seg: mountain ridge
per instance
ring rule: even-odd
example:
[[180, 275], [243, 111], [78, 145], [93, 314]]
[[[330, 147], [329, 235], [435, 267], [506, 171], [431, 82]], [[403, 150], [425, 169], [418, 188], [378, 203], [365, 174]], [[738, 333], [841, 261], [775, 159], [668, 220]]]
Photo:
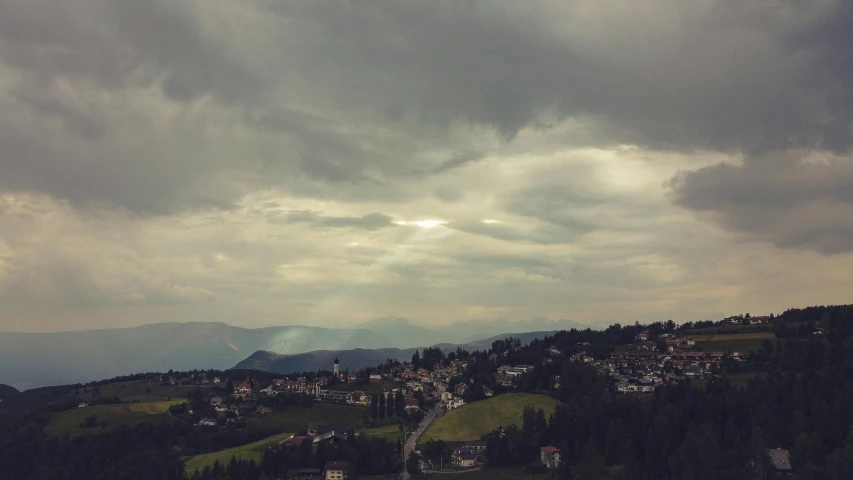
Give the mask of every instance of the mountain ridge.
[[431, 347], [439, 347], [446, 353], [461, 348], [470, 351], [488, 349], [494, 341], [510, 337], [517, 338], [525, 345], [534, 340], [552, 334], [556, 331], [541, 331], [518, 333], [502, 334], [480, 340], [476, 342], [465, 344], [443, 343], [425, 347], [370, 349], [359, 348], [344, 350], [320, 350], [295, 354], [281, 354], [273, 351], [259, 350], [235, 365], [232, 369], [240, 369], [257, 370], [274, 373], [286, 374], [323, 369], [331, 370], [331, 365], [335, 358], [339, 359], [342, 370], [350, 369], [355, 370], [378, 365], [389, 358], [395, 358], [400, 361], [406, 361], [417, 351]]
[[[260, 350], [286, 355], [322, 351], [401, 349], [410, 351], [436, 344], [473, 347], [474, 343], [480, 348], [491, 345], [466, 341], [462, 336], [415, 324], [402, 317], [389, 317], [354, 325], [350, 328], [334, 328], [300, 325], [269, 326], [256, 328], [239, 327], [222, 322], [164, 322], [121, 328], [41, 333], [27, 332], [0, 332], [0, 382], [21, 390], [53, 385], [80, 383], [141, 372], [202, 369], [228, 369]], [[382, 352], [359, 354], [372, 363]], [[321, 356], [316, 362], [295, 361], [299, 365], [320, 365]], [[481, 329], [481, 337], [493, 333], [485, 329]], [[363, 328], [372, 325], [373, 329]]]

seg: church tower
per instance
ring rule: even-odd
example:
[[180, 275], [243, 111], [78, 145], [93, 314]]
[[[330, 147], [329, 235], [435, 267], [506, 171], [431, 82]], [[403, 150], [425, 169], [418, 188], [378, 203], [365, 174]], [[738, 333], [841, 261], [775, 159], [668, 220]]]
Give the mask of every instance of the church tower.
[[334, 361], [333, 373], [335, 377], [339, 376], [339, 361], [337, 357], [336, 357]]

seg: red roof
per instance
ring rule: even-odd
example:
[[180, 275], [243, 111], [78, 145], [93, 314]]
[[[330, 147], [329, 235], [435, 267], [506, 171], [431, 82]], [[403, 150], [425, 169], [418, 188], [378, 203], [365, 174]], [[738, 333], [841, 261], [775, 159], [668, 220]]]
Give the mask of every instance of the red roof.
[[547, 446], [539, 448], [543, 454], [544, 453], [551, 455], [552, 454], [557, 453], [561, 452], [559, 451], [561, 450], [553, 446]]
[[300, 446], [302, 442], [306, 439], [311, 437], [305, 436], [293, 436], [279, 442], [278, 444], [279, 446], [290, 445]]

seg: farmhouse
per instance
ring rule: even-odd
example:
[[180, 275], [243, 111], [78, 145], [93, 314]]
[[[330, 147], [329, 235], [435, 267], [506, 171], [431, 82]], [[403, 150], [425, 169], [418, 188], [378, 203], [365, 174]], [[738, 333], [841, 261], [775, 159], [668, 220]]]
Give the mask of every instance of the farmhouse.
[[289, 446], [294, 446], [298, 448], [304, 440], [309, 439], [310, 442], [311, 437], [307, 436], [296, 436], [292, 435], [288, 438], [278, 442], [278, 448], [282, 449]]
[[338, 432], [342, 434], [346, 431], [346, 427], [339, 425], [332, 425], [324, 423], [312, 423], [314, 422], [308, 424], [307, 428], [307, 432], [309, 436], [317, 436], [325, 434], [331, 432]]
[[546, 446], [540, 448], [540, 460], [543, 465], [550, 469], [554, 469], [560, 467], [561, 457], [561, 450], [553, 446]]
[[327, 480], [342, 480], [348, 477], [348, 473], [351, 468], [350, 463], [346, 462], [327, 462], [323, 469], [324, 478]]

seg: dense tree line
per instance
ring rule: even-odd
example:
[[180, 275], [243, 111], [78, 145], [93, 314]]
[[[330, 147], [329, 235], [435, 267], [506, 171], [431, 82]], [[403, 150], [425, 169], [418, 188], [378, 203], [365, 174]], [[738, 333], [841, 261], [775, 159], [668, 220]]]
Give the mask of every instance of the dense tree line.
[[[540, 446], [553, 445], [562, 449], [563, 461], [559, 474], [562, 479], [690, 479], [697, 480], [770, 478], [772, 472], [764, 452], [769, 448], [788, 448], [799, 480], [836, 480], [853, 478], [853, 382], [853, 307], [841, 306], [790, 310], [775, 318], [771, 327], [788, 333], [777, 341], [768, 341], [739, 368], [755, 375], [746, 385], [736, 386], [726, 377], [711, 379], [702, 387], [685, 382], [658, 389], [652, 398], [613, 395], [594, 369], [576, 362], [547, 363], [522, 378], [521, 388], [530, 391], [543, 387], [553, 373], [559, 371], [561, 387], [550, 392], [563, 402], [546, 422], [543, 414], [525, 410], [523, 426], [487, 436], [489, 465], [528, 464], [534, 468]], [[545, 349], [558, 343], [571, 352], [577, 339], [605, 348], [634, 331], [612, 327], [598, 334], [587, 335], [582, 332], [562, 332], [517, 350], [516, 357], [525, 362], [545, 357]], [[824, 328], [825, 335], [815, 333]]]
[[365, 476], [386, 474], [397, 472], [403, 467], [400, 455], [400, 447], [381, 437], [358, 436], [349, 430], [345, 440], [337, 444], [322, 444], [314, 450], [309, 442], [304, 442], [298, 447], [294, 446], [283, 449], [267, 449], [260, 462], [233, 459], [226, 465], [216, 464], [201, 471], [192, 472], [191, 480], [258, 480], [284, 477], [290, 468], [311, 468], [320, 469], [329, 461], [349, 462], [354, 472]]

